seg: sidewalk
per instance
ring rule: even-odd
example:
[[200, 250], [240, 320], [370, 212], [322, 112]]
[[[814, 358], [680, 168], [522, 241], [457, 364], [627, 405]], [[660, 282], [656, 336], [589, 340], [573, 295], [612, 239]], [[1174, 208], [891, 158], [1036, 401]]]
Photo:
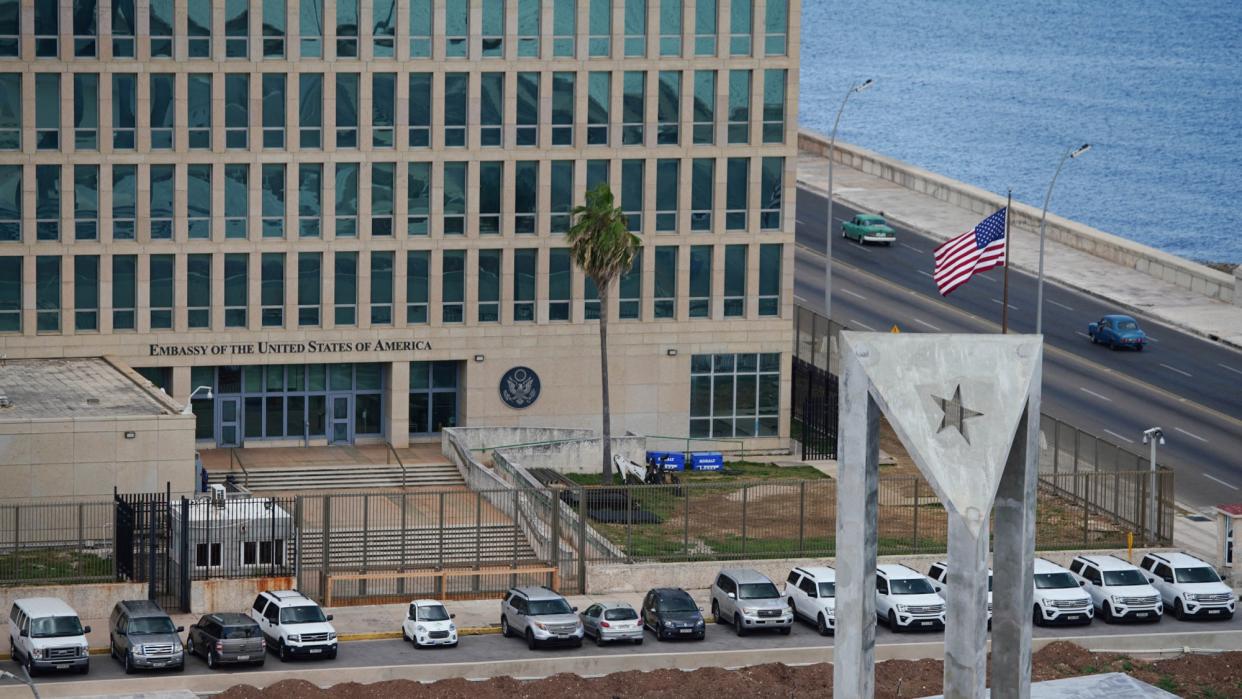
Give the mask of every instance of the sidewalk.
[[[1213, 336], [1235, 347], [1242, 347], [1242, 306], [1222, 303], [1129, 268], [1114, 264], [1048, 239], [1045, 254], [1045, 273], [1047, 279], [1092, 295], [1116, 302], [1120, 307], [1141, 311], [1169, 324], [1203, 336]], [[938, 240], [945, 240], [970, 230], [981, 221], [979, 215], [888, 181], [842, 165], [834, 167], [834, 196], [843, 203], [867, 211], [883, 211], [888, 219]], [[1014, 230], [1010, 256], [1012, 267], [1034, 274], [1038, 269], [1038, 235]], [[822, 194], [827, 192], [827, 159], [803, 152], [799, 158], [798, 183]], [[1101, 265], [1107, 267], [1107, 274], [1100, 274]], [[928, 268], [933, 264], [929, 253]]]

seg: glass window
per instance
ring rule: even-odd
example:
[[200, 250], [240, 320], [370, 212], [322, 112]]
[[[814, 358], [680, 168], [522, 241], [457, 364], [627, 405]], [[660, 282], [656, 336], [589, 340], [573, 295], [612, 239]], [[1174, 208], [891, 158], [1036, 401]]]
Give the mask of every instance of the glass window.
[[786, 80], [786, 69], [769, 69], [764, 71], [764, 93], [762, 135], [764, 143], [782, 143], [784, 139], [785, 124], [784, 120]]
[[715, 158], [697, 158], [692, 161], [690, 215], [690, 227], [692, 231], [712, 231], [712, 214], [714, 197], [715, 175], [714, 170]]
[[261, 323], [263, 327], [283, 327], [284, 297], [285, 284], [284, 279], [285, 253], [262, 253], [260, 261], [261, 268], [260, 291], [260, 301]]
[[642, 279], [642, 251], [640, 247], [635, 253], [630, 269], [621, 276], [619, 284], [618, 309], [618, 315], [621, 320], [636, 320], [640, 318]]
[[394, 192], [396, 163], [371, 163], [371, 236], [376, 237], [391, 237], [394, 233]]
[[575, 57], [577, 0], [553, 0], [553, 36], [552, 41], [554, 57]]
[[741, 317], [745, 315], [746, 293], [747, 245], [726, 245], [725, 250], [725, 256], [723, 309], [725, 317]]
[[212, 275], [212, 256], [208, 254], [188, 254], [187, 259], [187, 315], [188, 327], [192, 329], [201, 329], [210, 328]]
[[467, 202], [468, 162], [445, 162], [443, 168], [443, 235], [463, 235], [465, 231], [465, 217]]
[[268, 58], [283, 58], [285, 53], [286, 15], [285, 0], [262, 0], [263, 4], [262, 28], [263, 42], [263, 57]]
[[149, 313], [150, 329], [155, 330], [173, 328], [173, 316], [175, 273], [174, 255], [151, 255], [149, 259]]
[[696, 0], [695, 7], [695, 56], [715, 56], [717, 52], [716, 42], [717, 38], [718, 13], [717, 0]]
[[680, 71], [660, 71], [659, 78], [657, 108], [658, 116], [657, 145], [677, 145], [679, 141], [680, 107], [682, 75]]
[[749, 143], [750, 118], [751, 74], [750, 70], [731, 70], [729, 76], [728, 143], [733, 144], [744, 144]]
[[537, 260], [538, 250], [531, 248], [515, 249], [513, 286], [514, 312], [513, 318], [515, 322], [533, 322], [535, 318], [535, 311]]
[[0, 241], [7, 242], [21, 241], [22, 219], [22, 165], [0, 164]]
[[690, 432], [691, 437], [725, 438], [730, 437], [768, 437], [777, 435], [779, 416], [780, 353], [757, 354], [693, 355], [691, 359]]
[[9, 333], [17, 333], [21, 331], [22, 295], [22, 272], [23, 258], [19, 256], [0, 256], [0, 332]]
[[262, 119], [263, 147], [283, 149], [285, 144], [284, 132], [286, 120], [285, 98], [286, 86], [286, 76], [282, 73], [264, 73], [262, 79], [262, 87], [263, 91], [262, 102], [263, 108]]
[[300, 327], [314, 327], [320, 324], [322, 257], [322, 253], [314, 252], [299, 252], [298, 257], [298, 296], [297, 300], [298, 310], [298, 323]]
[[249, 0], [225, 0], [225, 50], [226, 58], [239, 58], [244, 59], [248, 57], [249, 16]]
[[372, 77], [372, 146], [376, 148], [393, 148], [395, 144], [396, 73], [375, 73]]
[[707, 318], [711, 316], [712, 260], [713, 247], [709, 245], [698, 245], [690, 247], [689, 272], [689, 318]]
[[317, 149], [322, 148], [323, 142], [322, 136], [323, 122], [323, 74], [315, 73], [308, 73], [299, 75], [299, 146], [303, 149]]
[[641, 71], [626, 71], [623, 76], [622, 145], [644, 145], [645, 96], [646, 74]]
[[174, 149], [175, 131], [175, 109], [176, 103], [174, 74], [150, 74], [150, 130], [151, 148], [169, 150]]
[[137, 255], [112, 255], [112, 286], [113, 330], [134, 330], [136, 317], [136, 276]]
[[229, 253], [224, 255], [224, 303], [225, 327], [246, 327], [247, 323], [248, 289], [248, 268], [249, 256], [245, 253]]
[[516, 234], [534, 234], [536, 230], [540, 161], [516, 161], [515, 166], [515, 208], [514, 229]]
[[98, 150], [98, 108], [98, 74], [74, 73], [74, 134], [75, 150]]
[[781, 214], [783, 191], [784, 157], [764, 157], [761, 162], [760, 201], [760, 228], [765, 230], [781, 229]]
[[622, 160], [621, 173], [621, 210], [627, 220], [628, 230], [635, 233], [641, 233], [643, 229], [642, 223], [645, 191], [644, 182], [644, 175], [645, 161], [641, 159]]
[[751, 40], [753, 29], [753, 5], [752, 0], [730, 0], [730, 56], [750, 56], [752, 52], [751, 47]]
[[693, 141], [695, 145], [714, 145], [714, 129], [716, 89], [716, 70], [701, 70], [694, 73], [695, 86], [694, 90]]
[[424, 148], [430, 145], [432, 78], [431, 73], [411, 73], [409, 79], [410, 85], [409, 108], [409, 146], [413, 148], [418, 147]]
[[463, 323], [464, 319], [464, 288], [465, 266], [465, 251], [459, 250], [443, 250], [442, 255], [442, 295], [441, 322], [447, 324]]
[[373, 54], [375, 58], [391, 58], [395, 56], [395, 41], [397, 17], [397, 0], [373, 0], [372, 18]]
[[74, 222], [75, 240], [97, 240], [99, 219], [99, 185], [100, 171], [98, 165], [74, 165], [73, 169], [74, 181]]
[[212, 75], [208, 73], [193, 73], [187, 75], [187, 110], [188, 146], [192, 149], [210, 149], [212, 145]]
[[248, 236], [249, 196], [249, 164], [226, 164], [224, 168], [225, 202], [225, 237], [229, 239], [244, 239]]
[[758, 316], [780, 316], [780, 297], [782, 254], [782, 244], [761, 244], [760, 249], [759, 272], [758, 307]]
[[464, 58], [468, 57], [469, 41], [469, 23], [470, 3], [462, 2], [449, 2], [445, 8], [445, 56], [449, 58]]
[[20, 23], [20, 0], [0, 0], [0, 57], [20, 57], [20, 38], [21, 34]]
[[772, 56], [780, 56], [785, 55], [787, 50], [788, 0], [766, 0], [765, 25], [765, 55]]
[[246, 149], [248, 145], [249, 108], [249, 75], [244, 73], [225, 74], [225, 138], [226, 148], [233, 149]]
[[[134, 20], [137, 14], [134, 10], [134, 0], [112, 0], [112, 58], [134, 58], [134, 27], [137, 26]], [[10, 55], [17, 56], [16, 52]], [[16, 48], [16, 41], [13, 46]]]
[[358, 147], [358, 119], [359, 73], [341, 73], [336, 75], [336, 145], [338, 149], [346, 148], [353, 149]]
[[336, 0], [336, 57], [341, 58], [358, 58], [359, 14], [358, 0]]
[[410, 58], [430, 58], [432, 46], [432, 0], [410, 0]]
[[298, 198], [298, 225], [299, 237], [306, 238], [315, 238], [321, 235], [322, 217], [323, 165], [317, 163], [301, 163], [299, 167]]
[[551, 248], [549, 252], [548, 275], [549, 281], [548, 304], [548, 320], [553, 321], [570, 321], [570, 312], [572, 297], [572, 266], [569, 248]]
[[188, 3], [187, 12], [187, 43], [188, 55], [190, 59], [210, 58], [211, 52], [212, 8], [213, 3], [209, 0]]
[[56, 73], [36, 73], [35, 78], [35, 126], [36, 148], [40, 150], [58, 150], [60, 146], [59, 134], [60, 128], [60, 75]]
[[175, 6], [174, 0], [149, 0], [150, 55], [154, 58], [172, 58], [174, 42]]
[[500, 283], [502, 249], [485, 249], [478, 252], [478, 295], [477, 322], [499, 322]]
[[542, 7], [540, 0], [517, 0], [518, 4], [517, 34], [518, 38], [518, 58], [538, 58], [540, 54], [540, 43]]
[[747, 230], [747, 220], [749, 169], [749, 158], [729, 158], [727, 162], [725, 216], [725, 230]]
[[539, 72], [519, 72], [517, 76], [517, 95], [515, 137], [517, 146], [534, 146], [538, 144], [539, 105]]
[[646, 55], [647, 11], [647, 0], [624, 0], [624, 56], [629, 57], [641, 57]]
[[263, 163], [261, 171], [261, 216], [262, 238], [279, 238], [284, 236], [284, 220], [286, 212], [286, 166], [282, 163]]
[[429, 274], [429, 252], [425, 250], [414, 250], [406, 252], [406, 324], [426, 324], [428, 320]]
[[76, 331], [99, 331], [99, 257], [95, 255], [76, 255], [74, 259], [74, 326]]
[[138, 76], [131, 73], [112, 73], [112, 150], [133, 150], [137, 139], [138, 113]]
[[35, 56], [42, 58], [58, 58], [59, 22], [59, 3], [55, 0], [34, 0], [34, 12]]
[[410, 162], [408, 166], [407, 181], [407, 236], [425, 236], [429, 234], [429, 218], [431, 191], [431, 162]]
[[[22, 111], [20, 99], [5, 99], [0, 101], [0, 150], [21, 150]], [[0, 93], [7, 95], [22, 95], [22, 77], [20, 73], [0, 73]]]
[[610, 160], [593, 159], [586, 162], [586, 191], [591, 191], [601, 184], [610, 184]]
[[137, 184], [137, 165], [112, 165], [112, 240], [135, 240], [136, 224]]
[[337, 238], [358, 237], [359, 163], [337, 163], [335, 167], [335, 234]]
[[681, 56], [682, 50], [683, 15], [683, 5], [682, 0], [660, 0], [660, 56], [666, 56], [677, 57]]
[[149, 169], [150, 175], [150, 204], [149, 235], [152, 240], [172, 240], [174, 236], [174, 221], [176, 184], [175, 183], [175, 165], [151, 165]]
[[358, 253], [337, 251], [334, 256], [334, 267], [335, 271], [334, 280], [334, 323], [339, 326], [351, 326], [356, 324]]
[[61, 284], [61, 258], [57, 256], [37, 256], [36, 261], [35, 297], [36, 313], [36, 332], [60, 332]]
[[678, 248], [674, 246], [660, 246], [655, 248], [654, 283], [654, 295], [653, 314], [655, 319], [671, 319], [675, 317], [676, 313], [678, 265]]
[[575, 100], [575, 83], [576, 73], [567, 71], [563, 72], [553, 72], [552, 81], [552, 145], [573, 145], [574, 112]]
[[444, 146], [449, 147], [464, 147], [466, 143], [466, 131], [468, 111], [469, 79], [469, 73], [445, 73], [444, 78]]
[[409, 424], [410, 434], [424, 434], [441, 431], [445, 427], [451, 427], [457, 425], [457, 410], [458, 362], [410, 362]]
[[480, 146], [501, 146], [503, 138], [504, 114], [504, 91], [505, 73], [481, 73], [480, 78]]
[[571, 224], [571, 212], [574, 206], [574, 169], [575, 161], [569, 160], [558, 160], [550, 162], [551, 180], [550, 207], [550, 228], [552, 233], [567, 233]]
[[478, 187], [479, 199], [479, 231], [480, 235], [499, 234], [500, 229], [502, 198], [502, 191], [504, 179], [504, 161], [484, 161], [479, 163], [479, 183]]
[[300, 56], [304, 58], [321, 58], [323, 54], [324, 12], [322, 0], [300, 0], [299, 4]]
[[659, 159], [656, 163], [656, 212], [655, 219], [657, 232], [677, 232], [677, 210], [678, 206], [680, 177], [679, 172], [680, 161], [676, 159]]
[[372, 251], [370, 257], [370, 324], [375, 325], [391, 325], [393, 321], [393, 269], [394, 251]]
[[35, 201], [36, 205], [36, 240], [60, 240], [61, 199], [61, 169], [60, 165], [42, 164], [35, 167], [36, 183]]
[[505, 0], [483, 0], [482, 15], [482, 38], [481, 43], [483, 58], [502, 58], [504, 54], [505, 12]]
[[611, 74], [608, 70], [588, 73], [587, 118], [587, 145], [608, 145], [611, 91]]
[[610, 48], [612, 13], [611, 0], [590, 0], [589, 17], [588, 55], [592, 57], [610, 57]]

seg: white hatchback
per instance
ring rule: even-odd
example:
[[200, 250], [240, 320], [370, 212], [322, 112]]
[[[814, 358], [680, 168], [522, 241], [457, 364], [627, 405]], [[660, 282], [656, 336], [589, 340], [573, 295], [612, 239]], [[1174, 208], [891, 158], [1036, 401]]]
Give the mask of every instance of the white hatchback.
[[455, 615], [449, 613], [441, 602], [434, 600], [415, 600], [409, 604], [407, 616], [402, 625], [402, 635], [404, 640], [412, 643], [418, 648], [438, 646], [456, 647], [458, 640], [457, 627], [453, 621]]

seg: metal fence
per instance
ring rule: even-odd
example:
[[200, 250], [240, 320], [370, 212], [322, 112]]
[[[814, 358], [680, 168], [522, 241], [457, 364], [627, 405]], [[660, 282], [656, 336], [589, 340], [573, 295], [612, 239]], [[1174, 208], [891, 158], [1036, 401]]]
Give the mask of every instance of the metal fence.
[[0, 505], [0, 585], [104, 582], [115, 579], [113, 508], [110, 500], [73, 502], [53, 501]]

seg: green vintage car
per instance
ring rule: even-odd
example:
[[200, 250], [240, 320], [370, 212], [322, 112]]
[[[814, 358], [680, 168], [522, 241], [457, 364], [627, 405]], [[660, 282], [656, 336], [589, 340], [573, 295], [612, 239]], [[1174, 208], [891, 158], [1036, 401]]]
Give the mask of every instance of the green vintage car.
[[883, 216], [871, 214], [858, 214], [850, 220], [842, 223], [842, 238], [853, 239], [861, 244], [872, 243], [882, 243], [890, 246], [895, 240], [894, 230], [888, 226]]

